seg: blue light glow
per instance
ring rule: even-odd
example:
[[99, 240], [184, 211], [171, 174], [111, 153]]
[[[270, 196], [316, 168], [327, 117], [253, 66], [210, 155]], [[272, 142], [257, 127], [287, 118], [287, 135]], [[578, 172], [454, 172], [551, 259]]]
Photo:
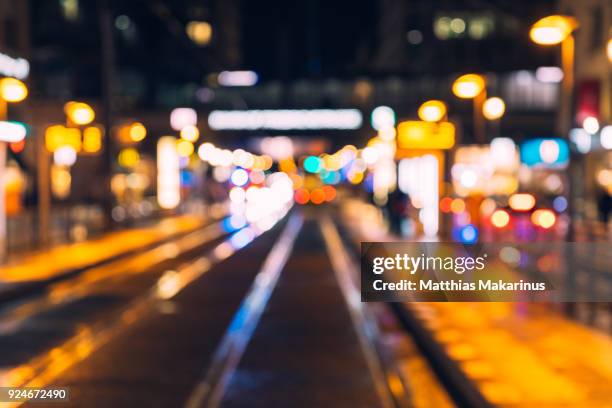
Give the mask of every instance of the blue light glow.
[[468, 224], [459, 230], [459, 238], [462, 243], [467, 244], [472, 244], [478, 241], [478, 230], [474, 225], [470, 224]]
[[189, 171], [185, 170], [182, 170], [180, 174], [181, 185], [185, 187], [191, 187], [195, 184], [194, 182], [194, 178], [193, 174]]
[[241, 214], [235, 214], [231, 216], [224, 219], [222, 224], [224, 231], [228, 232], [232, 232], [242, 228], [247, 224], [246, 218]]
[[553, 201], [553, 207], [556, 211], [560, 213], [565, 211], [568, 207], [568, 203], [566, 198], [562, 196], [557, 196]]
[[321, 173], [321, 177], [322, 181], [326, 184], [336, 185], [337, 184], [341, 181], [341, 177], [340, 172], [336, 171], [325, 171], [324, 175], [322, 171]]
[[521, 162], [531, 167], [535, 166], [554, 167], [563, 167], [567, 165], [569, 158], [569, 147], [565, 140], [557, 138], [541, 138], [529, 140], [523, 143], [520, 150]]
[[321, 171], [322, 164], [320, 158], [315, 156], [308, 156], [304, 161], [304, 169], [308, 172], [313, 173], [317, 173]]

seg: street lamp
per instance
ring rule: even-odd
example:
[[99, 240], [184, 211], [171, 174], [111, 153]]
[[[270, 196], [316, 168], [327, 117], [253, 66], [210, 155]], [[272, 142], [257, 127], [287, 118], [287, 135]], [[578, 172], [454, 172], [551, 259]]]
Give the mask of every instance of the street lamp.
[[461, 76], [455, 80], [452, 86], [452, 90], [455, 95], [460, 98], [466, 99], [470, 99], [474, 98], [483, 92], [485, 88], [485, 80], [483, 76], [476, 74], [467, 74], [462, 76]]
[[4, 178], [6, 161], [6, 152], [7, 142], [13, 142], [21, 140], [25, 137], [25, 128], [12, 124], [6, 123], [7, 113], [8, 103], [15, 103], [23, 101], [28, 96], [28, 91], [27, 87], [22, 81], [9, 77], [0, 79], [0, 123], [5, 123], [2, 129], [8, 132], [5, 134], [0, 134], [0, 261], [4, 261], [6, 254], [6, 222], [5, 199], [5, 182]]
[[95, 118], [95, 113], [93, 109], [88, 104], [81, 102], [76, 102], [72, 101], [65, 104], [64, 110], [70, 123], [77, 125], [86, 125], [92, 122]]
[[443, 101], [437, 100], [430, 100], [425, 102], [419, 107], [418, 111], [418, 115], [421, 120], [428, 122], [438, 122], [444, 119], [445, 115], [446, 117], [447, 109], [446, 105]]
[[474, 129], [476, 140], [481, 143], [484, 143], [485, 139], [485, 124], [482, 112], [483, 106], [487, 96], [486, 93], [486, 83], [485, 79], [482, 75], [474, 74], [467, 74], [461, 76], [455, 80], [452, 86], [452, 91], [455, 96], [464, 99], [473, 99], [474, 109], [473, 113]]
[[145, 126], [141, 123], [139, 122], [135, 122], [129, 126], [129, 130], [128, 131], [130, 140], [133, 142], [137, 143], [141, 141], [145, 138], [147, 134], [147, 130]]
[[[0, 80], [0, 99], [2, 100], [3, 108], [5, 108], [6, 102], [14, 102], [12, 103], [20, 102], [26, 98], [28, 94], [28, 90], [26, 85], [21, 81], [14, 78], [7, 77]], [[3, 109], [3, 113], [5, 116], [5, 109]]]
[[579, 26], [577, 21], [574, 17], [559, 15], [553, 15], [543, 18], [534, 23], [530, 30], [530, 37], [534, 43], [542, 45], [552, 45], [561, 44], [562, 64], [563, 74], [561, 103], [557, 125], [558, 131], [561, 134], [567, 135], [571, 126], [571, 114], [572, 94], [574, 83], [574, 50], [575, 46], [572, 32]]
[[556, 15], [553, 15], [542, 18], [533, 24], [530, 30], [530, 38], [536, 43], [542, 45], [555, 45], [563, 42], [578, 26], [575, 18], [568, 16]]
[[[561, 88], [561, 101], [557, 123], [557, 130], [559, 134], [568, 136], [571, 126], [572, 94], [574, 86], [574, 67], [575, 41], [572, 32], [579, 26], [577, 21], [574, 17], [559, 15], [552, 15], [539, 20], [532, 25], [530, 32], [530, 38], [537, 44], [548, 46], [552, 45], [561, 44], [561, 54], [563, 77]], [[569, 225], [566, 235], [566, 240], [570, 242], [574, 240], [575, 226], [574, 220], [575, 210], [575, 204], [578, 196], [576, 186], [583, 183], [581, 172], [584, 163], [577, 163], [582, 158], [578, 156], [570, 159], [570, 166], [569, 170], [570, 176], [568, 192], [569, 202], [568, 210], [569, 218]], [[565, 255], [569, 266], [573, 257], [573, 250], [571, 246]]]
[[493, 97], [486, 100], [483, 105], [483, 114], [486, 119], [492, 121], [500, 119], [504, 115], [506, 107], [504, 102], [501, 98], [497, 97]]

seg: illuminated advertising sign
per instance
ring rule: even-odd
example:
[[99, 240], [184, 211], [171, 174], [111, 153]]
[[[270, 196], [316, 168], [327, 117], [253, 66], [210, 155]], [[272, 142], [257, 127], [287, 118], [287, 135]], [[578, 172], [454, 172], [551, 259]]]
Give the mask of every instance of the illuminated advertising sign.
[[208, 123], [212, 130], [256, 130], [260, 129], [283, 130], [334, 129], [358, 129], [362, 123], [362, 113], [356, 109], [314, 109], [310, 110], [234, 110], [230, 111], [216, 110], [211, 112], [208, 118]]
[[180, 202], [180, 169], [176, 138], [169, 136], [164, 136], [159, 139], [157, 146], [157, 200], [161, 208], [168, 209], [176, 208]]
[[422, 121], [407, 121], [399, 123], [397, 137], [398, 148], [403, 149], [429, 149], [444, 150], [451, 149], [455, 143], [455, 126], [449, 122], [434, 123]]
[[54, 125], [48, 127], [45, 132], [45, 144], [48, 151], [53, 152], [62, 147], [68, 146], [73, 148], [76, 152], [80, 152], [82, 147], [81, 134], [80, 130], [77, 128], [69, 128], [62, 125]]
[[531, 167], [537, 166], [540, 167], [558, 167], [563, 168], [568, 164], [569, 158], [569, 147], [565, 140], [557, 138], [543, 138], [541, 139], [534, 139], [524, 142], [521, 146], [521, 162]]

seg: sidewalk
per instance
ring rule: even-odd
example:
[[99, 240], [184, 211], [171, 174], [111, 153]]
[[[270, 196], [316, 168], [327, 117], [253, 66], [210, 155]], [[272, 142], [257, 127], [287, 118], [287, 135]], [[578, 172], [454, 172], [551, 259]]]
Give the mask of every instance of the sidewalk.
[[[421, 322], [422, 326], [440, 343], [449, 357], [457, 362], [468, 379], [474, 382], [486, 399], [497, 407], [524, 407], [535, 408], [612, 407], [612, 337], [606, 333], [598, 331], [569, 319], [561, 314], [558, 306], [543, 303], [463, 302], [439, 303], [414, 302], [405, 304]], [[395, 241], [399, 239], [386, 234], [370, 216], [367, 220], [362, 214], [367, 212], [367, 205], [353, 205], [343, 213], [354, 235], [362, 240]]]
[[609, 407], [612, 400], [612, 340], [609, 336], [569, 320], [553, 312], [545, 304], [505, 303], [415, 303], [410, 306], [426, 327], [443, 346], [449, 356], [459, 363], [465, 374], [474, 382], [489, 401], [498, 406], [527, 407]]
[[12, 286], [16, 284], [51, 279], [69, 271], [108, 259], [123, 253], [145, 247], [177, 234], [190, 231], [204, 224], [207, 219], [197, 216], [185, 215], [163, 219], [147, 227], [130, 229], [108, 233], [96, 239], [85, 241], [80, 243], [61, 245], [48, 249], [31, 253], [19, 259], [14, 259], [6, 265], [0, 267], [0, 288], [5, 285]]

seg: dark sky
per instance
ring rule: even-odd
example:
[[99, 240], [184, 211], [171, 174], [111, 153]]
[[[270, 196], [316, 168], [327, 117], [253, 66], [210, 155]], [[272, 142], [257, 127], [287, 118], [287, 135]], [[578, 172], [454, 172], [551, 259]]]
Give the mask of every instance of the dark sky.
[[244, 61], [251, 64], [253, 69], [267, 76], [286, 77], [309, 77], [341, 75], [357, 71], [360, 59], [367, 58], [372, 49], [376, 32], [378, 7], [375, 1], [355, 0], [345, 0], [327, 1], [323, 0], [295, 1], [265, 0], [259, 1], [243, 2], [243, 49]]
[[[147, 101], [158, 95], [161, 88], [194, 87], [205, 85], [207, 74], [228, 69], [250, 69], [259, 73], [262, 80], [294, 80], [303, 78], [344, 79], [397, 76], [417, 79], [424, 76], [444, 77], [462, 71], [504, 71], [533, 68], [554, 63], [554, 50], [543, 50], [530, 43], [527, 35], [529, 24], [542, 15], [553, 11], [553, 0], [533, 0], [518, 7], [514, 0], [300, 0], [111, 0], [114, 17], [125, 15], [132, 21], [129, 31], [115, 29], [116, 64], [127, 85], [145, 90], [141, 98]], [[79, 0], [79, 18], [70, 22], [63, 16], [58, 0], [31, 0], [33, 55], [34, 66], [41, 81], [39, 86], [51, 94], [73, 87], [75, 94], [95, 96], [98, 91], [100, 46], [96, 0]], [[433, 22], [436, 16], [453, 15], [491, 14], [496, 20], [495, 34], [480, 41], [461, 39], [442, 41], [433, 35]], [[198, 47], [185, 36], [185, 25], [192, 20], [210, 21], [214, 29], [213, 42], [207, 47]], [[422, 32], [423, 40], [419, 45], [408, 44], [406, 33], [414, 28]]]

